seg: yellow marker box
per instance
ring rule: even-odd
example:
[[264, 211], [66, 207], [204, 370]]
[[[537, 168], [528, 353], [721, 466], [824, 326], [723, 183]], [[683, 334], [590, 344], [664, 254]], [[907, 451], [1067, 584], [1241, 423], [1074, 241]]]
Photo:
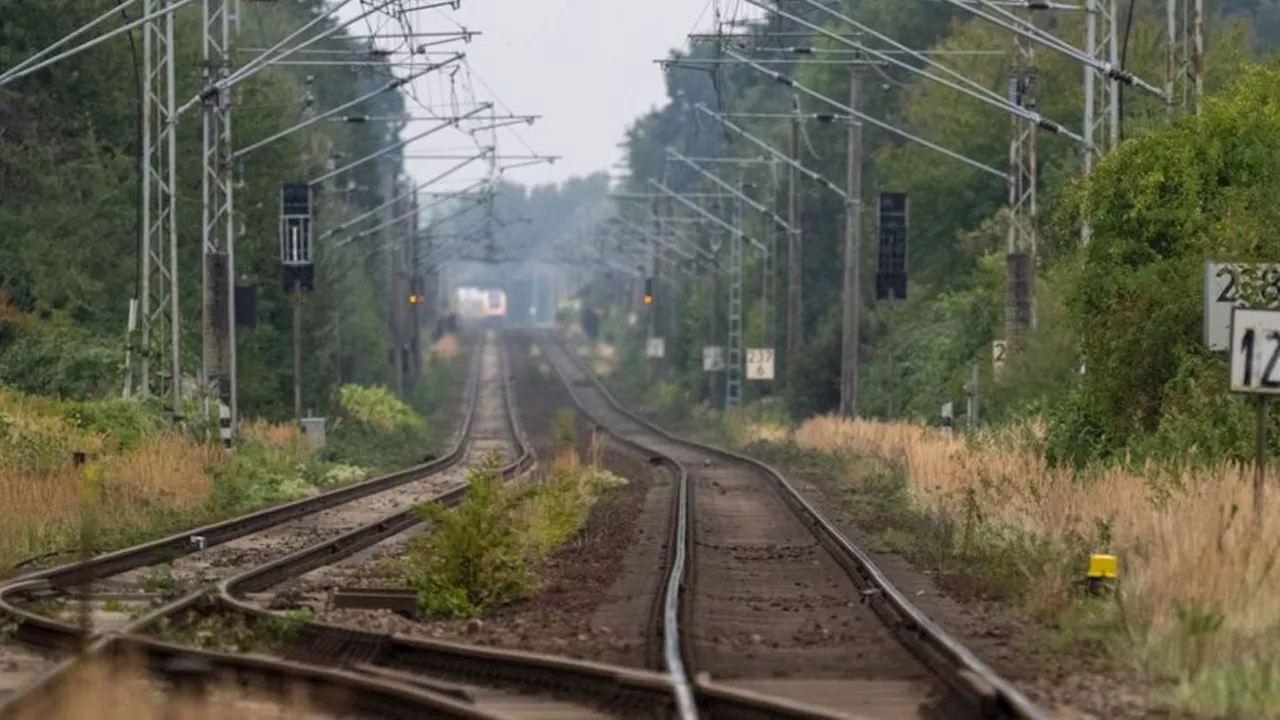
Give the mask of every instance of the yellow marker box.
[[1116, 556], [1108, 554], [1091, 554], [1088, 566], [1087, 577], [1091, 579], [1115, 579], [1117, 575], [1118, 562]]

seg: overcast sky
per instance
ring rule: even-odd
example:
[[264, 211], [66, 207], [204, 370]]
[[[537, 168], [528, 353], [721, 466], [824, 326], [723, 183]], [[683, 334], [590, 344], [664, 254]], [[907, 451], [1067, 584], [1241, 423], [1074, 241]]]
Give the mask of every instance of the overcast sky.
[[[609, 168], [622, 159], [619, 144], [629, 123], [666, 99], [662, 73], [655, 60], [666, 56], [669, 49], [683, 47], [690, 31], [709, 32], [712, 22], [711, 0], [462, 0], [460, 10], [420, 12], [412, 21], [416, 32], [455, 30], [460, 26], [482, 33], [466, 45], [459, 43], [431, 49], [437, 51], [463, 50], [479, 82], [473, 83], [479, 101], [498, 99], [498, 113], [542, 115], [534, 124], [499, 132], [499, 153], [528, 155], [522, 140], [539, 154], [563, 156], [557, 163], [511, 169], [505, 176], [527, 184], [555, 182]], [[466, 152], [468, 137], [453, 131], [434, 135], [410, 146], [413, 154]], [[448, 107], [448, 82], [439, 75], [417, 83], [417, 100], [434, 108]], [[431, 177], [458, 161], [409, 159], [409, 172], [421, 181]], [[460, 187], [482, 176], [482, 167], [477, 163], [452, 177], [449, 187]], [[413, 123], [405, 137], [427, 128], [425, 123]], [[342, 14], [349, 18], [359, 13], [354, 2]], [[391, 35], [397, 31], [383, 19], [381, 32]], [[363, 23], [351, 27], [354, 33], [363, 30]], [[425, 0], [406, 0], [407, 5]]]

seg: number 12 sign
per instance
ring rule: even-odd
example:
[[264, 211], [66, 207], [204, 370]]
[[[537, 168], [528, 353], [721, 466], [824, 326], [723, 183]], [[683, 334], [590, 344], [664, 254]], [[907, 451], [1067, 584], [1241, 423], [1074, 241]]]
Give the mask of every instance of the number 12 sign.
[[1231, 323], [1230, 371], [1230, 390], [1234, 392], [1256, 394], [1280, 395], [1280, 310], [1237, 308], [1232, 308]]

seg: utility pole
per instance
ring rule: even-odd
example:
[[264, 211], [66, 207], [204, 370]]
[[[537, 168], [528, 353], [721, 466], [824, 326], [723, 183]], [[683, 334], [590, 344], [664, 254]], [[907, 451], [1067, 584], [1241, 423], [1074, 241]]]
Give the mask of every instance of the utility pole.
[[224, 446], [229, 447], [236, 430], [237, 413], [236, 342], [234, 295], [234, 190], [230, 88], [222, 84], [230, 74], [232, 61], [231, 36], [233, 0], [202, 0], [203, 60], [203, 91], [200, 98], [203, 108], [202, 175], [203, 318], [203, 373], [208, 389], [217, 389], [221, 435]]
[[[709, 263], [710, 287], [708, 299], [708, 338], [707, 345], [711, 347], [719, 347], [718, 304], [720, 287], [718, 261], [719, 251], [723, 243], [723, 238], [718, 234], [723, 231], [717, 227], [709, 227], [705, 231], [708, 242], [708, 248], [711, 254], [716, 260]], [[713, 408], [719, 406], [717, 400], [716, 379], [716, 372], [712, 371], [708, 373], [708, 386], [709, 400]], [[718, 211], [720, 204], [717, 200], [716, 205]], [[722, 214], [717, 212], [717, 217]]]
[[[398, 280], [397, 263], [397, 227], [394, 221], [397, 216], [395, 203], [389, 203], [384, 210], [383, 250], [386, 266], [386, 285], [388, 300], [388, 320], [391, 339], [390, 360], [394, 390], [398, 398], [404, 398], [404, 387], [403, 366], [401, 358], [402, 339], [400, 318], [401, 304], [404, 300]], [[382, 196], [386, 201], [396, 197], [396, 189], [394, 167], [390, 162], [382, 161], [383, 170], [381, 174]]]
[[[175, 112], [174, 24], [171, 0], [145, 0], [144, 17], [154, 16], [161, 4], [171, 11], [143, 25], [143, 89], [141, 121], [141, 168], [142, 178], [141, 257], [143, 265], [140, 281], [141, 348], [139, 390], [143, 397], [153, 394], [170, 400], [175, 417], [181, 414], [181, 380], [180, 323], [177, 256], [177, 225], [175, 195], [177, 184]], [[169, 360], [169, 383], [153, 380], [151, 361], [153, 347]]]
[[788, 223], [792, 229], [789, 234], [788, 253], [787, 353], [788, 386], [794, 392], [799, 380], [798, 369], [799, 349], [803, 339], [802, 288], [803, 283], [801, 210], [800, 201], [800, 174], [797, 167], [800, 157], [801, 126], [800, 102], [798, 94], [793, 96], [789, 153], [792, 161], [789, 174]]
[[[733, 224], [737, 231], [730, 234], [730, 283], [728, 309], [728, 341], [725, 355], [726, 407], [738, 407], [741, 403], [741, 396], [743, 352], [743, 309], [742, 298], [744, 279], [743, 245], [744, 221], [743, 203], [741, 197], [735, 197], [733, 201]], [[739, 192], [743, 192], [743, 184], [740, 173], [738, 184]]]
[[415, 190], [410, 200], [412, 213], [409, 224], [409, 255], [407, 262], [410, 279], [410, 292], [413, 296], [409, 313], [409, 339], [408, 348], [413, 383], [417, 382], [421, 376], [422, 368], [422, 354], [421, 335], [423, 320], [421, 309], [425, 291], [421, 265], [423, 260], [422, 233], [418, 194]]
[[[1119, 142], [1120, 117], [1119, 111], [1120, 83], [1116, 77], [1110, 77], [1096, 65], [1085, 65], [1084, 71], [1083, 174], [1088, 175], [1099, 157], [1109, 148]], [[1119, 58], [1115, 0], [1087, 0], [1085, 50], [1087, 57], [1096, 63], [1106, 63], [1113, 68], [1119, 68]], [[1086, 218], [1080, 229], [1080, 245], [1088, 244], [1091, 230]], [[1105, 130], [1105, 140], [1100, 138], [1101, 130]]]
[[[776, 348], [777, 321], [776, 266], [778, 254], [777, 230], [772, 223], [768, 224], [767, 249], [764, 255], [762, 265], [762, 295], [765, 305], [764, 312], [762, 346], [771, 350]], [[777, 217], [779, 186], [777, 159], [770, 159], [769, 164], [770, 181], [768, 194], [770, 213]]]
[[[840, 402], [841, 417], [851, 419], [857, 416], [860, 291], [861, 206], [862, 186], [862, 123], [855, 118], [850, 118], [848, 131], [846, 205], [844, 256], [841, 383]], [[859, 106], [862, 69], [856, 66], [850, 69], [849, 104], [856, 111]]]
[[1167, 18], [1165, 89], [1171, 113], [1190, 110], [1199, 115], [1203, 108], [1204, 0], [1166, 0]]
[[[1012, 138], [1010, 144], [1008, 188], [1009, 221], [1006, 250], [1005, 338], [1008, 347], [1015, 352], [1021, 347], [1024, 336], [1034, 325], [1034, 286], [1036, 270], [1037, 194], [1036, 123], [1014, 114], [1012, 121]], [[1010, 88], [1010, 100], [1012, 104], [1034, 111], [1037, 107], [1034, 44], [1020, 33], [1015, 33], [1012, 50]]]

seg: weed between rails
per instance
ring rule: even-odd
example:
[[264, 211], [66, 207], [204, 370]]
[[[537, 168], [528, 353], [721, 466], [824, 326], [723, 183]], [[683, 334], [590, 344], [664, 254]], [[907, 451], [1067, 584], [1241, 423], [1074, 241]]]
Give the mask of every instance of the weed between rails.
[[520, 484], [503, 482], [498, 456], [491, 456], [471, 469], [469, 493], [462, 503], [449, 512], [436, 503], [421, 506], [418, 511], [435, 525], [432, 531], [414, 537], [404, 555], [392, 561], [390, 569], [417, 591], [420, 608], [438, 617], [473, 617], [525, 595], [536, 581], [531, 564], [574, 537], [582, 528], [596, 500], [609, 488], [625, 485], [626, 481], [601, 468], [597, 452], [590, 462], [583, 462], [575, 451], [565, 449], [556, 456], [539, 482]]

